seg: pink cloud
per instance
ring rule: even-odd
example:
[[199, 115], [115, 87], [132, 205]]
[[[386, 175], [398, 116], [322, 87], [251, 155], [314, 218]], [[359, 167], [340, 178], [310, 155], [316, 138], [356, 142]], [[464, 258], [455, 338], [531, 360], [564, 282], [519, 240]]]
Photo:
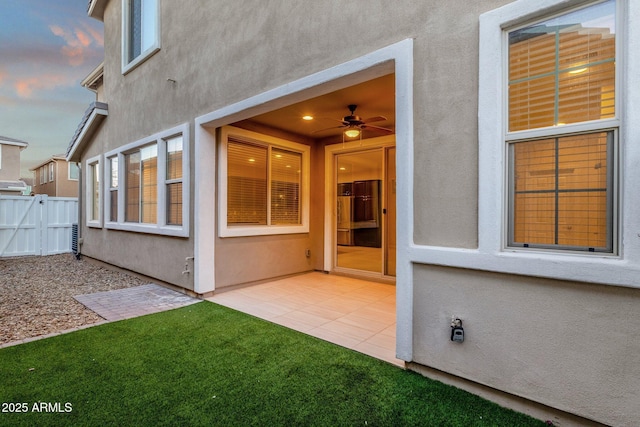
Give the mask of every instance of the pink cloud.
[[14, 81], [14, 87], [18, 95], [24, 98], [28, 98], [37, 90], [46, 90], [54, 88], [58, 86], [69, 84], [68, 77], [63, 75], [49, 74], [45, 74], [35, 77], [19, 78]]
[[98, 31], [87, 24], [83, 22], [82, 24], [86, 32], [88, 32], [93, 39], [97, 44], [99, 46], [104, 46], [104, 38], [103, 34], [99, 31]]
[[78, 66], [84, 63], [86, 57], [90, 55], [91, 51], [90, 46], [94, 44], [101, 46], [103, 43], [103, 37], [96, 31], [89, 31], [90, 27], [84, 26], [86, 31], [76, 28], [70, 31], [56, 25], [51, 25], [49, 28], [53, 34], [63, 39], [66, 44], [61, 48], [61, 52], [68, 60], [70, 65], [74, 66]]

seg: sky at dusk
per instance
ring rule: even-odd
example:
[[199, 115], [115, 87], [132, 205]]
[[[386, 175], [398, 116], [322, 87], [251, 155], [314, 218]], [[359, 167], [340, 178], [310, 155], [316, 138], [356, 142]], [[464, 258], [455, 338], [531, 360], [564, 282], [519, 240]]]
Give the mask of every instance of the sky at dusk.
[[0, 0], [0, 135], [28, 142], [30, 146], [21, 152], [21, 177], [33, 177], [29, 169], [45, 161], [53, 155], [64, 153], [86, 109], [95, 98], [94, 93], [80, 86], [80, 82], [103, 61], [103, 23], [87, 16], [88, 0]]

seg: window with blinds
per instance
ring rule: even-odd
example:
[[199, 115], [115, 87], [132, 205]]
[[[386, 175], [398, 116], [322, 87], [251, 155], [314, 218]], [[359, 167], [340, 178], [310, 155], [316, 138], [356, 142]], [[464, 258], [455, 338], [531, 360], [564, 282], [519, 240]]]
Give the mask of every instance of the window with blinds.
[[182, 200], [183, 172], [182, 168], [183, 162], [183, 140], [181, 135], [176, 137], [166, 140], [166, 176], [165, 180], [166, 192], [166, 222], [170, 225], [182, 225]]
[[603, 132], [595, 134], [572, 136], [511, 144], [510, 154], [513, 173], [513, 242], [528, 246], [541, 245], [555, 245], [565, 247], [583, 247], [602, 250], [610, 249], [610, 203], [612, 198], [611, 189], [611, 165], [613, 132]]
[[[615, 101], [616, 61], [615, 36], [615, 0], [593, 5], [508, 33], [509, 55], [508, 96], [509, 208], [509, 246], [535, 247], [613, 252], [615, 147], [618, 133], [608, 120], [616, 117]], [[541, 132], [534, 138], [526, 138], [530, 131]], [[573, 126], [589, 123], [588, 130]], [[523, 135], [521, 140], [514, 135]]]
[[302, 154], [282, 149], [273, 148], [271, 151], [271, 199], [270, 203], [271, 209], [271, 224], [301, 224], [300, 211], [300, 197], [302, 158]]
[[106, 165], [104, 189], [105, 187], [104, 217], [108, 219], [105, 224], [106, 228], [130, 231], [185, 237], [189, 235], [189, 218], [187, 211], [189, 204], [189, 164], [188, 125], [185, 124], [163, 131], [105, 153]]
[[300, 196], [302, 165], [302, 153], [292, 151], [269, 145], [262, 145], [230, 137], [227, 146], [227, 225], [268, 225], [301, 224], [301, 205]]
[[157, 223], [157, 145], [152, 145], [142, 148], [138, 151], [131, 153], [125, 155], [126, 182], [125, 195], [125, 221], [129, 222], [150, 223]]
[[118, 156], [108, 159], [109, 163], [109, 196], [110, 200], [109, 213], [109, 221], [116, 222], [118, 213]]
[[615, 2], [609, 1], [509, 33], [509, 132], [610, 118], [615, 116]]

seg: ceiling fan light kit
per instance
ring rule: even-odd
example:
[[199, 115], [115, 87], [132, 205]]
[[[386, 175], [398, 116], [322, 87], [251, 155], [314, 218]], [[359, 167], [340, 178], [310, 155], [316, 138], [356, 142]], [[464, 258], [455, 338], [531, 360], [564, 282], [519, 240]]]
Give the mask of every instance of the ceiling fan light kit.
[[362, 132], [364, 129], [368, 129], [387, 134], [393, 134], [393, 130], [381, 127], [369, 125], [369, 123], [388, 120], [383, 116], [377, 116], [362, 120], [359, 116], [355, 115], [355, 111], [357, 108], [357, 104], [351, 104], [347, 106], [351, 114], [349, 115], [337, 120], [342, 124], [335, 127], [323, 129], [312, 132], [313, 134], [332, 129], [346, 128], [342, 135], [350, 138], [354, 138], [359, 136], [362, 137]]

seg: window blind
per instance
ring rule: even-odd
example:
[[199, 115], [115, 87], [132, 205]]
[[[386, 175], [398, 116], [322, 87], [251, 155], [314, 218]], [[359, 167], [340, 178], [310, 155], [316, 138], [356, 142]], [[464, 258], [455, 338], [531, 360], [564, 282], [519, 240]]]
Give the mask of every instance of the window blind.
[[227, 224], [250, 224], [267, 225], [267, 158], [268, 148], [229, 138], [227, 149], [227, 171], [228, 175], [227, 184]]
[[511, 144], [511, 152], [513, 168], [513, 238], [516, 243], [604, 248], [609, 245], [608, 218], [610, 194], [609, 180], [611, 132], [601, 132], [593, 134], [572, 136]]
[[580, 21], [589, 19], [577, 12], [562, 17], [509, 33], [509, 131], [515, 131], [615, 117], [615, 35], [613, 27], [588, 27]]
[[300, 197], [302, 157], [301, 153], [297, 153], [281, 149], [273, 148], [271, 156], [271, 224], [301, 224], [300, 209]]
[[141, 207], [141, 222], [146, 223], [157, 223], [157, 182], [158, 176], [157, 163], [158, 159], [157, 154], [157, 145], [152, 145], [141, 149]]
[[174, 225], [182, 225], [182, 172], [183, 144], [182, 135], [166, 141], [167, 158], [166, 175], [166, 183], [167, 224]]
[[126, 204], [125, 207], [125, 221], [130, 222], [140, 222], [140, 212], [139, 208], [140, 198], [140, 152], [139, 151], [132, 153], [125, 155], [126, 182], [125, 195]]

